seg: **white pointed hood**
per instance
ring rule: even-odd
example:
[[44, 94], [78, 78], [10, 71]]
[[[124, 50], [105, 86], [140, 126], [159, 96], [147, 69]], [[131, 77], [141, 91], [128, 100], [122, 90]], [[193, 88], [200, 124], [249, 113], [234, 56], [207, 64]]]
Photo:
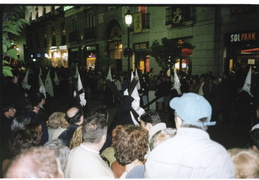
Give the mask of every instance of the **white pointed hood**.
[[76, 71], [74, 77], [77, 78], [78, 78], [79, 73], [78, 66], [76, 63]]
[[46, 99], [46, 91], [45, 86], [42, 80], [40, 73], [39, 74], [39, 92], [43, 94], [44, 94], [44, 95]]
[[54, 81], [57, 86], [59, 85], [59, 79], [57, 74], [55, 70], [55, 74]]
[[252, 98], [253, 96], [253, 94], [251, 92], [251, 81], [252, 67], [250, 66], [249, 70], [246, 77], [244, 84], [240, 91], [241, 92], [242, 91], [246, 91]]
[[138, 82], [136, 86], [139, 91], [141, 88], [140, 82], [137, 69], [135, 71], [135, 76], [138, 80]]
[[39, 69], [39, 75], [42, 76], [43, 74], [42, 75], [42, 70], [40, 66]]
[[54, 95], [53, 86], [52, 81], [50, 77], [50, 68], [49, 70], [46, 77], [45, 81], [45, 85], [46, 91], [52, 98]]
[[[85, 106], [87, 101], [86, 102], [84, 90], [80, 95], [79, 93], [80, 102], [81, 106]], [[78, 78], [77, 87], [78, 92], [81, 92], [79, 91], [83, 89], [83, 87], [81, 79], [80, 74], [78, 74]]]
[[111, 66], [109, 66], [108, 74], [106, 78], [108, 80], [113, 81], [112, 75], [111, 72]]
[[29, 70], [30, 69], [28, 69], [22, 82], [22, 86], [25, 90], [26, 89], [30, 90], [31, 86], [31, 85], [28, 84]]
[[178, 76], [175, 67], [174, 69], [174, 85], [172, 89], [175, 89], [177, 91], [178, 95], [182, 95], [181, 90], [180, 91], [181, 84]]

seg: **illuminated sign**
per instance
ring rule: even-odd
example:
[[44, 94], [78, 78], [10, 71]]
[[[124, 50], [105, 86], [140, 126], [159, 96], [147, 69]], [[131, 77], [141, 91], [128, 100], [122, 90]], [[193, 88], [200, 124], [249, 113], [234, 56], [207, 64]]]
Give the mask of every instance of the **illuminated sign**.
[[255, 41], [256, 39], [256, 32], [252, 32], [250, 33], [236, 33], [230, 34], [230, 42], [234, 42], [249, 41]]
[[63, 10], [66, 11], [70, 9], [74, 8], [74, 6], [65, 6], [64, 5]]
[[62, 50], [66, 50], [67, 49], [67, 45], [62, 45], [64, 46], [59, 46], [59, 49]]
[[86, 50], [87, 48], [87, 52], [88, 51], [96, 50], [96, 46], [87, 46]]
[[251, 65], [255, 64], [255, 59], [248, 59], [248, 64], [252, 64]]
[[147, 49], [149, 45], [148, 42], [143, 42], [145, 43], [140, 43], [134, 44], [134, 49], [135, 51], [140, 50], [146, 50]]
[[51, 46], [50, 49], [51, 52], [56, 51], [57, 51], [57, 46]]
[[72, 47], [71, 52], [74, 52], [79, 51], [79, 48], [73, 48]]

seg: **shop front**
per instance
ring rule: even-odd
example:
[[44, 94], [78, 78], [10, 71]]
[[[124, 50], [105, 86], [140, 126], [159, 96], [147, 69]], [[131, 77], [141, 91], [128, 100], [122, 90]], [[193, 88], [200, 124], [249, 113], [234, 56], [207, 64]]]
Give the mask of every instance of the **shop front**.
[[225, 34], [226, 56], [225, 67], [225, 71], [233, 71], [236, 63], [240, 63], [243, 67], [247, 65], [251, 65], [254, 70], [259, 71], [259, 39], [258, 34], [259, 36], [259, 31], [247, 31], [245, 32], [237, 32], [229, 33]]
[[116, 68], [117, 72], [122, 72], [122, 42], [121, 40], [117, 40], [119, 41], [108, 42], [108, 48], [109, 48], [108, 52], [109, 58], [113, 59], [115, 60]]
[[135, 59], [134, 64], [135, 68], [139, 69], [142, 73], [147, 72], [151, 71], [150, 70], [150, 61], [149, 57], [150, 57], [148, 54], [147, 50], [149, 46], [149, 42], [144, 42], [140, 43], [135, 43], [134, 46]]
[[46, 65], [49, 66], [49, 65], [53, 67], [58, 67], [58, 68], [62, 67], [67, 68], [68, 66], [68, 55], [67, 46], [65, 45], [61, 46], [51, 46], [49, 50], [49, 53], [44, 53], [44, 60]]
[[88, 45], [87, 47], [86, 45], [85, 53], [86, 51], [85, 65], [86, 65], [85, 67], [87, 71], [90, 70], [94, 70], [95, 68], [96, 59], [98, 50], [98, 45]]

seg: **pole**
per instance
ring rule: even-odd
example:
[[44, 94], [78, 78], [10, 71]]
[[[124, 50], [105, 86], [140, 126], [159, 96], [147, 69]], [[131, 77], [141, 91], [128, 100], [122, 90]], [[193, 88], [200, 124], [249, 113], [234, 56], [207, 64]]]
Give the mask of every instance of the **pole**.
[[[130, 35], [129, 31], [130, 33], [129, 28], [130, 28], [129, 25], [127, 31], [128, 29], [128, 48], [130, 48]], [[130, 58], [128, 55], [128, 73], [130, 73]]]

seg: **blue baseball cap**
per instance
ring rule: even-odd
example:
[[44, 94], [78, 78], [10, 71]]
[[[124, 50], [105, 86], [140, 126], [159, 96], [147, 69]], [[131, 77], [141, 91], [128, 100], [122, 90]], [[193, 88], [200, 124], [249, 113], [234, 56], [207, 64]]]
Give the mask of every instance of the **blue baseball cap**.
[[[197, 126], [209, 126], [214, 125], [217, 123], [215, 122], [210, 122], [212, 113], [212, 108], [209, 102], [202, 96], [195, 93], [186, 93], [180, 97], [176, 97], [171, 100], [169, 104], [171, 108], [175, 110], [177, 114], [181, 119], [189, 124]], [[202, 118], [208, 118], [208, 122], [199, 122], [199, 118], [200, 120]]]

